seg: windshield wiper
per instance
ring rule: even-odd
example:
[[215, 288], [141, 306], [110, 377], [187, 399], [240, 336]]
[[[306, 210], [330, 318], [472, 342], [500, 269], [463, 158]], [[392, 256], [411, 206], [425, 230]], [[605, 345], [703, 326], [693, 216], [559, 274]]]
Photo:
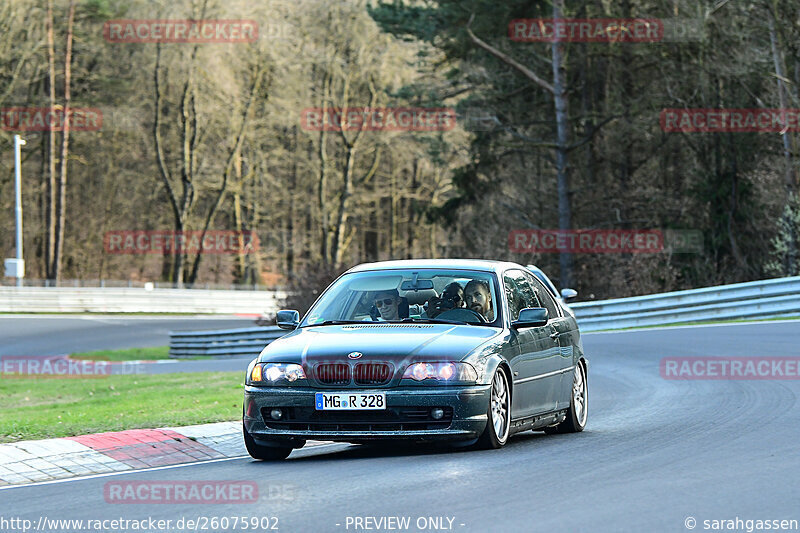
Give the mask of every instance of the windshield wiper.
[[426, 323], [445, 324], [449, 324], [466, 325], [467, 323], [463, 321], [450, 320], [431, 318], [405, 318], [400, 321], [406, 323]]
[[326, 320], [320, 323], [308, 324], [304, 327], [322, 326], [331, 325], [338, 325], [361, 324], [365, 324], [372, 323], [367, 321], [347, 320]]

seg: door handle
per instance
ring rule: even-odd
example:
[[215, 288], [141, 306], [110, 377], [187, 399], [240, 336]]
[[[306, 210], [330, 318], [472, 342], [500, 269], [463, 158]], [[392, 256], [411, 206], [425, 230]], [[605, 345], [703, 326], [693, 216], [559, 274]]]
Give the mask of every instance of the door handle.
[[554, 331], [554, 332], [550, 334], [550, 338], [554, 340], [555, 340], [559, 337], [560, 333], [558, 331]]

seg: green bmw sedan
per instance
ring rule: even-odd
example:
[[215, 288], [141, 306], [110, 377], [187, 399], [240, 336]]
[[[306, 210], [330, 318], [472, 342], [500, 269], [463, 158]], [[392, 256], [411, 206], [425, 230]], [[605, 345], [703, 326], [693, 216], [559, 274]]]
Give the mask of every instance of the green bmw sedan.
[[526, 268], [514, 263], [473, 260], [412, 260], [362, 264], [347, 271], [328, 287], [302, 319], [296, 310], [278, 311], [277, 325], [292, 332], [269, 344], [247, 368], [243, 410], [243, 427], [245, 446], [253, 459], [282, 460], [310, 439], [364, 443], [380, 440], [446, 441], [483, 448], [501, 448], [514, 433], [530, 430], [554, 433], [583, 431], [588, 417], [588, 366], [574, 314]]

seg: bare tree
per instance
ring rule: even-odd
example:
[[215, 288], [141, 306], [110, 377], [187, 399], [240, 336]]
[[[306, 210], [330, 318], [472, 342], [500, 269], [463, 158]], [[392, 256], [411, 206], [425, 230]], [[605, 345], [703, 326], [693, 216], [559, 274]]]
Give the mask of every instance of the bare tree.
[[[551, 46], [552, 58], [552, 84], [546, 81], [532, 70], [517, 61], [507, 54], [492, 46], [476, 36], [470, 27], [475, 15], [472, 14], [467, 25], [467, 32], [473, 42], [506, 64], [512, 67], [540, 87], [552, 95], [554, 103], [557, 135], [555, 144], [556, 160], [556, 175], [558, 194], [558, 212], [559, 230], [569, 230], [572, 226], [572, 215], [568, 171], [569, 127], [567, 87], [564, 75], [565, 69], [563, 43], [555, 38]], [[561, 252], [559, 256], [561, 272], [560, 281], [562, 286], [571, 286], [573, 278], [573, 262], [571, 254]], [[562, 19], [563, 7], [563, 0], [553, 0], [553, 20]]]
[[[797, 201], [795, 187], [796, 182], [793, 159], [792, 140], [787, 126], [781, 133], [785, 165], [784, 176], [784, 184], [787, 206], [782, 217], [782, 221], [789, 233], [786, 239], [788, 248], [784, 258], [784, 271], [788, 276], [796, 271], [797, 253], [796, 245], [797, 235], [797, 229], [792, 220], [791, 213]], [[766, 9], [770, 44], [777, 85], [779, 102], [781, 110], [787, 110], [789, 106], [788, 101], [788, 91], [785, 84], [787, 80], [785, 73], [784, 60], [778, 42], [778, 38], [775, 26], [774, 4]]]
[[[250, 89], [242, 113], [241, 120], [233, 145], [230, 149], [222, 175], [222, 183], [218, 190], [213, 204], [207, 215], [200, 237], [201, 242], [212, 224], [215, 216], [221, 205], [228, 189], [228, 185], [231, 175], [237, 167], [236, 163], [240, 160], [242, 147], [247, 129], [253, 103], [259, 92], [265, 72], [263, 65], [257, 65], [253, 74]], [[199, 251], [195, 257], [188, 282], [193, 284], [196, 280], [201, 259], [203, 254]], [[241, 245], [242, 236], [239, 235]]]
[[60, 172], [58, 188], [56, 235], [53, 252], [54, 260], [52, 272], [57, 283], [61, 278], [61, 268], [64, 243], [64, 234], [66, 222], [66, 192], [68, 171], [70, 126], [71, 78], [73, 34], [75, 14], [75, 1], [71, 0], [69, 6], [64, 67], [63, 128], [60, 161]]
[[[48, 144], [47, 156], [46, 208], [45, 269], [47, 279], [56, 279], [56, 274], [54, 270], [56, 233], [56, 133], [51, 129], [46, 132]], [[50, 110], [56, 110], [56, 95], [55, 90], [56, 84], [53, 0], [47, 0], [47, 41], [48, 75], [47, 82]]]

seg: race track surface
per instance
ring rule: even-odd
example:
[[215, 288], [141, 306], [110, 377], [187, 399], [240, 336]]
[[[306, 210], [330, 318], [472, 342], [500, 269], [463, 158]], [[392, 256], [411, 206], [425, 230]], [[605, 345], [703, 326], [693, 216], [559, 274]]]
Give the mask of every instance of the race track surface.
[[197, 316], [109, 315], [4, 315], [0, 314], [0, 355], [26, 356], [57, 355], [88, 351], [161, 346], [169, 345], [169, 331], [225, 329], [255, 326], [252, 319], [231, 316], [223, 317], [201, 315]]
[[[672, 381], [659, 376], [659, 360], [666, 356], [800, 356], [800, 322], [774, 322], [756, 324], [661, 329], [584, 335], [584, 347], [590, 358], [590, 407], [588, 428], [581, 434], [553, 436], [530, 432], [514, 437], [504, 449], [493, 451], [456, 451], [425, 448], [383, 449], [338, 444], [297, 451], [282, 463], [259, 463], [247, 458], [0, 490], [0, 515], [24, 517], [36, 523], [40, 517], [89, 519], [153, 517], [167, 519], [232, 516], [275, 516], [280, 532], [363, 531], [352, 526], [353, 517], [411, 517], [409, 531], [432, 531], [416, 527], [418, 517], [453, 517], [452, 530], [465, 532], [550, 531], [689, 531], [685, 525], [689, 517], [696, 519], [696, 531], [704, 531], [703, 520], [800, 519], [800, 411], [797, 404], [800, 381]], [[259, 487], [259, 504], [109, 504], [102, 493], [107, 481], [140, 481], [213, 480], [255, 480]]]

